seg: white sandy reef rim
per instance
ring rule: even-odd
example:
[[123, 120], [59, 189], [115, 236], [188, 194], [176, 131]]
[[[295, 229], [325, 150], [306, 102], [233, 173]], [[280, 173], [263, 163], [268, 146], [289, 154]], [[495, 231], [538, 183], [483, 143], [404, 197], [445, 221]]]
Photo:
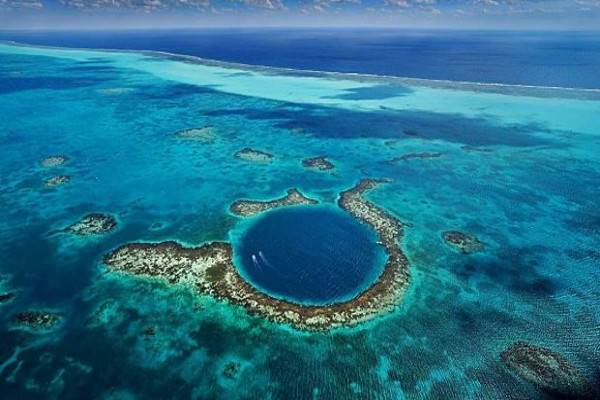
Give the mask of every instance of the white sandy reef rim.
[[[194, 57], [147, 51], [93, 50], [56, 48], [0, 43], [0, 53], [44, 56], [84, 61], [101, 56], [116, 67], [144, 72], [161, 79], [198, 86], [208, 86], [221, 92], [285, 102], [326, 106], [356, 111], [382, 111], [382, 105], [389, 112], [405, 110], [455, 114], [473, 118], [481, 118], [497, 124], [499, 119], [504, 124], [533, 124], [594, 135], [598, 135], [598, 125], [589, 115], [600, 114], [600, 100], [554, 97], [536, 97], [532, 95], [513, 95], [514, 88], [526, 89], [522, 87], [506, 85], [506, 94], [497, 91], [487, 92], [483, 83], [484, 90], [472, 91], [473, 84], [465, 84], [465, 90], [459, 85], [451, 88], [427, 87], [422, 84], [433, 81], [335, 73], [320, 73], [316, 75], [308, 71], [298, 71], [273, 68], [255, 67], [205, 60]], [[409, 91], [399, 90], [398, 96], [381, 99], [362, 99], [358, 100], [342, 98], [354, 90], [390, 84], [390, 79], [395, 79]], [[575, 92], [591, 94], [593, 98], [600, 98], [600, 90], [590, 89], [570, 89]], [[569, 89], [556, 89], [558, 96]], [[487, 106], [481, 109], [482, 102]]]

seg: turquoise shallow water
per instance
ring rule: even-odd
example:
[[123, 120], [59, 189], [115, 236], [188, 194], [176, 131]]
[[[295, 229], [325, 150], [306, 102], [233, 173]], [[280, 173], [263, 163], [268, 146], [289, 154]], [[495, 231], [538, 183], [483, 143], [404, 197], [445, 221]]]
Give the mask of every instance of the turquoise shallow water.
[[[322, 399], [475, 398], [498, 399], [548, 398], [547, 394], [506, 370], [498, 355], [513, 342], [522, 340], [558, 351], [578, 366], [597, 388], [599, 384], [599, 325], [600, 141], [600, 95], [593, 91], [528, 89], [506, 86], [493, 87], [314, 73], [310, 74], [187, 61], [164, 55], [79, 51], [0, 45], [0, 113], [4, 119], [0, 137], [0, 267], [2, 291], [18, 294], [14, 301], [0, 305], [0, 385], [4, 398], [251, 398]], [[293, 187], [326, 204], [335, 205], [338, 193], [365, 177], [389, 177], [394, 181], [368, 194], [370, 200], [408, 224], [402, 246], [410, 262], [412, 282], [399, 310], [354, 328], [314, 334], [301, 333], [246, 314], [243, 310], [158, 281], [119, 277], [103, 273], [101, 256], [125, 242], [175, 240], [192, 245], [240, 237], [249, 222], [230, 214], [228, 205], [240, 198], [273, 199]], [[96, 210], [118, 216], [120, 229], [105, 237], [84, 238], [49, 234]], [[16, 313], [31, 308], [62, 311], [65, 323], [53, 333], [33, 334], [12, 328], [10, 322]], [[466, 256], [447, 248], [440, 235], [449, 229], [473, 233], [486, 244], [485, 251]], [[173, 134], [179, 130], [213, 124], [216, 138], [211, 144], [181, 139]], [[246, 146], [273, 153], [273, 163], [249, 163], [232, 156]], [[337, 168], [330, 173], [303, 169], [302, 158], [327, 155]], [[65, 166], [41, 168], [39, 160], [55, 153], [70, 156]], [[71, 175], [71, 181], [56, 189], [44, 188], [44, 180], [59, 174]], [[240, 365], [234, 378], [222, 372], [231, 361]], [[414, 153], [440, 153], [434, 158], [400, 158]], [[144, 335], [148, 327], [155, 327], [155, 336]]]

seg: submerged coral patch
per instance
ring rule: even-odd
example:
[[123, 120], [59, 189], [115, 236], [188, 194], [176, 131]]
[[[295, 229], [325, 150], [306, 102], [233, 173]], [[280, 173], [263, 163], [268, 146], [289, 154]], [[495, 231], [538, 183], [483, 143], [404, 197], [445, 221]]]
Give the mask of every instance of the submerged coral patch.
[[[390, 140], [398, 139], [398, 135], [402, 132], [409, 137], [417, 136], [424, 140], [441, 140], [463, 145], [480, 146], [505, 145], [515, 147], [524, 147], [548, 144], [550, 140], [537, 134], [547, 129], [544, 125], [532, 124], [498, 125], [483, 117], [470, 117], [460, 114], [408, 109], [383, 109], [379, 112], [359, 113], [349, 110], [331, 108], [321, 113], [323, 106], [305, 104], [295, 109], [284, 109], [256, 110], [248, 108], [221, 110], [207, 114], [213, 116], [240, 115], [249, 119], [276, 120], [276, 126], [284, 129], [301, 128], [315, 137], [336, 138], [374, 138]], [[332, 124], [333, 119], [336, 123]]]
[[6, 94], [15, 93], [32, 90], [43, 90], [64, 91], [92, 86], [103, 82], [106, 80], [99, 77], [88, 77], [84, 79], [80, 77], [75, 78], [46, 75], [32, 76], [26, 77], [22, 76], [16, 77], [4, 76], [0, 76], [0, 94]]
[[518, 342], [501, 353], [501, 358], [508, 368], [525, 380], [533, 383], [545, 391], [555, 396], [566, 399], [584, 399], [593, 397], [591, 387], [588, 381], [581, 371], [561, 355], [546, 348], [533, 345], [523, 342]]
[[57, 187], [69, 182], [71, 180], [70, 176], [66, 175], [59, 175], [50, 178], [46, 180], [45, 185], [48, 187]]
[[0, 275], [0, 305], [7, 303], [11, 301], [16, 297], [16, 293], [7, 288], [5, 283], [6, 277], [2, 275]]
[[371, 227], [377, 235], [387, 257], [382, 273], [374, 284], [350, 300], [332, 305], [302, 305], [274, 298], [258, 290], [243, 278], [233, 263], [232, 248], [229, 243], [219, 242], [208, 243], [198, 247], [185, 247], [175, 242], [151, 243], [135, 243], [124, 245], [105, 256], [104, 263], [110, 271], [136, 275], [160, 277], [173, 284], [179, 283], [193, 286], [201, 293], [242, 306], [248, 313], [265, 317], [272, 321], [289, 324], [300, 330], [324, 330], [341, 326], [350, 326], [375, 317], [383, 312], [394, 309], [408, 285], [410, 279], [407, 259], [401, 249], [402, 223], [364, 198], [363, 193], [386, 181], [362, 180], [353, 188], [341, 193], [338, 205], [357, 219]]
[[91, 315], [87, 318], [86, 322], [86, 326], [97, 326], [105, 324], [111, 320], [117, 318], [118, 312], [118, 304], [112, 299], [108, 299], [100, 304]]
[[235, 379], [237, 376], [239, 372], [241, 365], [240, 363], [235, 361], [231, 361], [226, 364], [222, 372], [223, 376], [226, 378], [231, 379]]
[[78, 221], [66, 228], [66, 231], [73, 234], [81, 236], [101, 235], [107, 234], [117, 228], [117, 220], [112, 216], [107, 214], [97, 213], [92, 213], [87, 215]]
[[272, 154], [263, 151], [250, 148], [244, 148], [244, 149], [237, 151], [234, 155], [236, 158], [251, 162], [269, 163], [273, 161], [274, 157]]
[[110, 88], [106, 88], [97, 90], [98, 93], [109, 96], [116, 96], [130, 93], [134, 90], [133, 88], [125, 87], [114, 87]]
[[321, 156], [317, 157], [307, 158], [301, 161], [304, 167], [323, 171], [335, 169], [335, 165], [329, 161], [327, 159], [325, 156]]
[[490, 148], [482, 147], [468, 145], [463, 145], [465, 146], [461, 146], [461, 149], [468, 152], [474, 151], [472, 152], [490, 153], [494, 151]]
[[185, 139], [208, 143], [213, 141], [218, 137], [215, 133], [215, 128], [211, 124], [206, 126], [200, 127], [187, 129], [176, 132], [175, 135], [180, 138]]
[[34, 331], [49, 331], [58, 327], [63, 318], [62, 314], [54, 312], [37, 310], [31, 310], [29, 311], [24, 311], [19, 313], [14, 317], [12, 322], [14, 327]]
[[53, 156], [47, 157], [41, 160], [40, 163], [43, 167], [52, 167], [61, 165], [67, 162], [68, 161], [68, 157], [64, 155], [55, 155], [57, 156]]
[[421, 159], [438, 158], [442, 156], [442, 153], [436, 152], [424, 152], [420, 153], [408, 153], [398, 157], [395, 157], [389, 160], [389, 163], [393, 164], [397, 163], [401, 161], [406, 161], [412, 159]]
[[0, 294], [0, 304], [9, 302], [11, 300], [15, 298], [17, 296], [13, 293], [2, 293], [4, 294]]
[[156, 334], [156, 327], [154, 326], [149, 326], [143, 330], [142, 334], [148, 339], [149, 339], [155, 336]]
[[444, 232], [442, 236], [445, 242], [451, 247], [459, 251], [464, 254], [468, 254], [480, 251], [485, 248], [485, 244], [472, 234], [467, 233], [453, 230]]
[[382, 84], [382, 85], [359, 87], [345, 89], [343, 93], [336, 96], [325, 97], [328, 98], [336, 98], [348, 100], [382, 100], [404, 96], [413, 92], [413, 90], [407, 86], [395, 85], [388, 85]]
[[305, 196], [295, 188], [293, 188], [288, 190], [286, 196], [276, 199], [268, 201], [243, 200], [239, 200], [233, 203], [230, 208], [231, 212], [237, 215], [247, 217], [255, 215], [268, 210], [284, 206], [317, 204], [318, 200], [311, 199]]

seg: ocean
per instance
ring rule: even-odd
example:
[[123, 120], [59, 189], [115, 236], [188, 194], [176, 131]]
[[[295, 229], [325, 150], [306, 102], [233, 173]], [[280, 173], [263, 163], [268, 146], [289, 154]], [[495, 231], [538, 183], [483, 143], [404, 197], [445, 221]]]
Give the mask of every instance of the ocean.
[[278, 29], [274, 28], [252, 29], [216, 29], [101, 31], [44, 31], [0, 31], [0, 39], [40, 45], [111, 49], [154, 50], [237, 63], [307, 70], [344, 72], [430, 79], [522, 85], [588, 88], [600, 88], [600, 33], [590, 32], [483, 31], [374, 29]]
[[[600, 207], [600, 102], [597, 42], [592, 34], [443, 33], [431, 38], [432, 33], [369, 33], [297, 32], [285, 36], [266, 31], [259, 34], [185, 31], [170, 33], [2, 33], [1, 37], [28, 44], [0, 43], [0, 208], [0, 397], [8, 399], [190, 399], [509, 399], [598, 398], [600, 346]], [[364, 289], [379, 272], [391, 245], [405, 256], [410, 277], [405, 290], [379, 313], [354, 323], [311, 332], [266, 318], [251, 301], [221, 299], [211, 285], [224, 285], [222, 263], [213, 266], [205, 281], [152, 276], [150, 252], [158, 242], [181, 250], [170, 262], [183, 274], [203, 274], [203, 245], [216, 241], [231, 245], [237, 267], [253, 288], [296, 303], [346, 302], [350, 292]], [[387, 243], [378, 226], [347, 211], [340, 198], [364, 179], [381, 180], [350, 205], [381, 224], [397, 221], [390, 229], [398, 243]], [[110, 267], [106, 255], [133, 244], [142, 249], [125, 274]], [[294, 187], [311, 202], [275, 209]], [[75, 225], [90, 216], [109, 218], [99, 225]], [[241, 201], [254, 212], [243, 215], [233, 205]], [[270, 265], [287, 276], [284, 282], [269, 274]], [[360, 266], [343, 282], [346, 265]], [[101, 51], [96, 48], [140, 49], [153, 51]], [[523, 342], [532, 357], [518, 357]], [[535, 351], [544, 347], [559, 359]], [[173, 53], [209, 58], [217, 61], [178, 56]], [[312, 40], [317, 35], [329, 35], [331, 40]]]

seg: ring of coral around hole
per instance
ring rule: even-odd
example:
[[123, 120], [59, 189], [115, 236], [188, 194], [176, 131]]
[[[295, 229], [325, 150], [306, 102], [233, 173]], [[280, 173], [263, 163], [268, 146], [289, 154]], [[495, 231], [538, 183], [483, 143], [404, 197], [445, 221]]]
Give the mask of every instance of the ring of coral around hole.
[[[298, 330], [326, 330], [337, 327], [355, 325], [395, 308], [409, 284], [410, 277], [407, 259], [400, 246], [403, 233], [403, 223], [365, 198], [363, 194], [388, 180], [363, 179], [354, 187], [341, 193], [337, 205], [356, 219], [372, 228], [385, 252], [387, 259], [379, 277], [372, 285], [350, 300], [327, 305], [304, 305], [272, 297], [257, 289], [242, 276], [234, 264], [232, 245], [226, 242], [211, 242], [198, 247], [186, 247], [176, 242], [148, 243], [131, 243], [120, 247], [104, 257], [104, 263], [110, 271], [134, 275], [153, 276], [165, 279], [170, 283], [182, 283], [194, 286], [199, 292], [244, 307], [249, 314], [262, 316], [276, 322], [290, 325]], [[297, 189], [290, 189], [285, 197], [266, 202], [262, 201], [240, 200], [230, 205], [231, 212], [239, 216], [248, 217], [278, 207], [302, 204], [306, 205], [317, 204], [316, 200], [305, 197]]]
[[330, 204], [323, 203], [318, 205], [286, 207], [275, 209], [244, 220], [228, 236], [232, 245], [234, 265], [242, 276], [257, 289], [275, 298], [306, 306], [320, 306], [346, 302], [357, 296], [373, 284], [381, 275], [387, 257], [377, 235], [371, 227], [358, 221], [347, 213]]

